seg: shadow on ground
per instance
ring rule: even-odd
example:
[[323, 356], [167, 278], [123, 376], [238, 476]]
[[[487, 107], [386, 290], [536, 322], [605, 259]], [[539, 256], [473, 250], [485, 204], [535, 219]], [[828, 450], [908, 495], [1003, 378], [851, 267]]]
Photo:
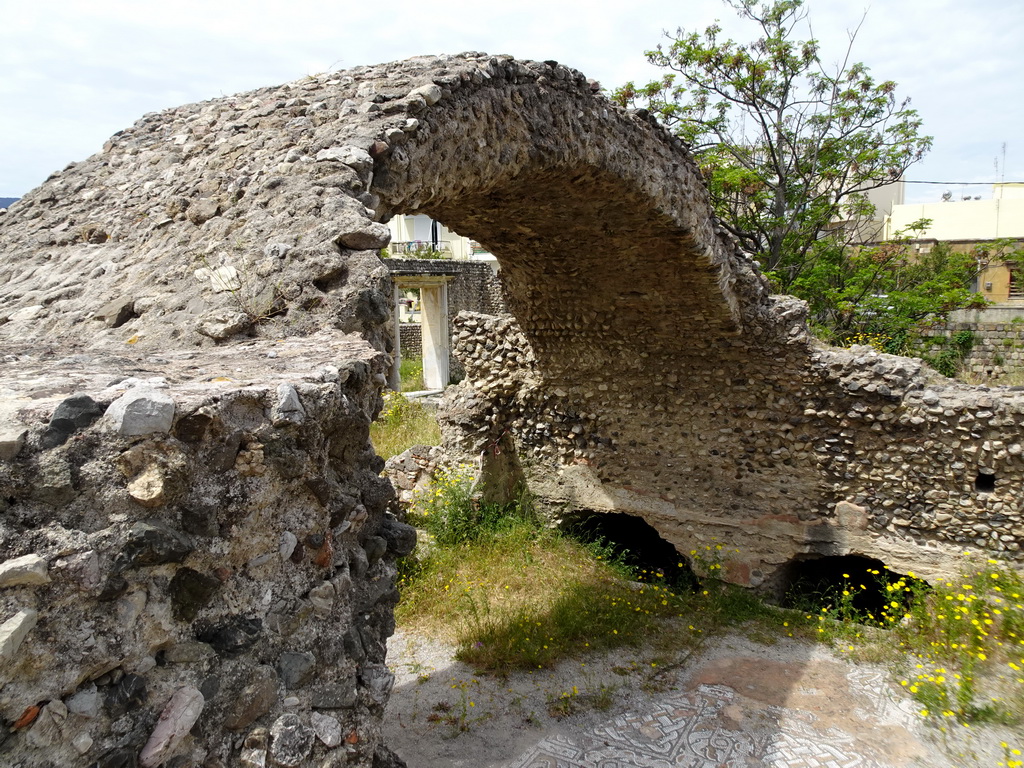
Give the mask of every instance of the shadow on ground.
[[[883, 667], [851, 663], [827, 647], [787, 638], [765, 646], [736, 633], [709, 639], [700, 654], [674, 661], [655, 658], [649, 651], [630, 649], [561, 664], [557, 669], [520, 673], [503, 680], [474, 674], [473, 669], [453, 660], [451, 646], [401, 632], [389, 641], [389, 664], [398, 676], [385, 724], [385, 741], [414, 768], [643, 768], [749, 766], [901, 768], [907, 766], [974, 765], [974, 760], [951, 761], [916, 714], [917, 707]], [[996, 765], [997, 757], [979, 764]]]

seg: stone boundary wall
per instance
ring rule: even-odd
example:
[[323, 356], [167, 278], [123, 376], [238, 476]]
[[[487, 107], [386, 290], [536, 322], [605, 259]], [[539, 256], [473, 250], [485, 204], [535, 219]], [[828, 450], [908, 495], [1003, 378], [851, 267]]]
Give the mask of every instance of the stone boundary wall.
[[983, 377], [997, 377], [1013, 372], [1024, 370], [1024, 319], [1020, 322], [950, 322], [943, 326], [925, 330], [922, 335], [929, 337], [942, 337], [949, 338], [959, 331], [966, 330], [973, 332], [974, 342], [970, 354], [964, 362], [965, 369], [971, 373]]
[[308, 338], [252, 342], [227, 348], [134, 356], [5, 350], [0, 397], [0, 720], [0, 763], [11, 768], [204, 766], [370, 766], [381, 759], [380, 726], [393, 678], [384, 663], [386, 639], [394, 629], [395, 558], [412, 550], [416, 534], [387, 513], [395, 494], [367, 440], [370, 421], [378, 412], [387, 359], [357, 337], [323, 333]]
[[400, 323], [401, 347], [403, 357], [413, 356], [418, 357], [422, 357], [422, 332], [421, 325], [417, 323]]

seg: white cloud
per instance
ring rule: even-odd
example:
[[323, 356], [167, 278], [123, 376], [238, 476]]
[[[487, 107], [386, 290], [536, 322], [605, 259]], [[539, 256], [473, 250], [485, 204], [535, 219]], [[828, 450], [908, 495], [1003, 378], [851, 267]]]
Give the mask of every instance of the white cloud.
[[[173, 3], [144, 0], [39, 0], [9, 5], [0, 28], [0, 195], [21, 195], [59, 167], [97, 151], [106, 138], [150, 111], [295, 79], [314, 72], [393, 60], [419, 54], [477, 50], [565, 62], [612, 88], [630, 78], [643, 81], [658, 74], [644, 61], [643, 52], [661, 43], [663, 30], [699, 30], [718, 17], [734, 39], [747, 39], [733, 12], [717, 0], [635, 0], [629, 3], [523, 0], [515, 4], [394, 0], [386, 4], [332, 0], [177, 0]], [[936, 138], [934, 151], [912, 176], [949, 176], [946, 180], [993, 179], [992, 160], [1004, 140], [1009, 143], [1007, 178], [1024, 179], [1024, 146], [1018, 127], [1024, 121], [1016, 84], [1024, 67], [1024, 5], [1017, 0], [873, 0], [860, 32], [853, 57], [866, 62], [879, 79], [895, 79], [925, 119], [925, 130]], [[865, 6], [808, 0], [816, 35], [822, 41], [826, 59], [840, 57], [848, 29], [859, 23]]]

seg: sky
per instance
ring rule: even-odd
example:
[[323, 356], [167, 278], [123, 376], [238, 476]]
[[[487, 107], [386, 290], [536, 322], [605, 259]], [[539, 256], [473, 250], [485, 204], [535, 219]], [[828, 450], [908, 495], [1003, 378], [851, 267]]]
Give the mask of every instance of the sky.
[[[42, 183], [50, 173], [99, 151], [107, 138], [149, 112], [298, 79], [305, 75], [429, 54], [481, 51], [537, 60], [559, 60], [612, 88], [630, 80], [643, 83], [660, 75], [642, 53], [666, 41], [665, 31], [701, 31], [716, 19], [737, 42], [752, 39], [753, 34], [721, 0], [520, 0], [516, 2], [391, 0], [382, 4], [336, 0], [0, 0], [0, 197], [18, 197]], [[935, 144], [929, 155], [907, 173], [908, 180], [952, 182], [938, 185], [907, 185], [907, 202], [937, 202], [942, 194], [991, 196], [989, 185], [969, 186], [965, 182], [1024, 181], [1024, 2], [1013, 0], [805, 0], [824, 61], [837, 62], [847, 51], [850, 30], [860, 25], [852, 53], [879, 80], [896, 80], [898, 97], [910, 96]]]

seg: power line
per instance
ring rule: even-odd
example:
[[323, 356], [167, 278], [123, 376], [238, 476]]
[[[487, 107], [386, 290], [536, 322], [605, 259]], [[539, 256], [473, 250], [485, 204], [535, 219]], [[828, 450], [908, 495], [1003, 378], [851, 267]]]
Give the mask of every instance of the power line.
[[1024, 181], [998, 182], [959, 182], [947, 181], [943, 182], [933, 181], [921, 181], [903, 180], [903, 183], [910, 184], [927, 184], [947, 186], [981, 185], [992, 185], [997, 183], [1016, 184], [1024, 184]]

